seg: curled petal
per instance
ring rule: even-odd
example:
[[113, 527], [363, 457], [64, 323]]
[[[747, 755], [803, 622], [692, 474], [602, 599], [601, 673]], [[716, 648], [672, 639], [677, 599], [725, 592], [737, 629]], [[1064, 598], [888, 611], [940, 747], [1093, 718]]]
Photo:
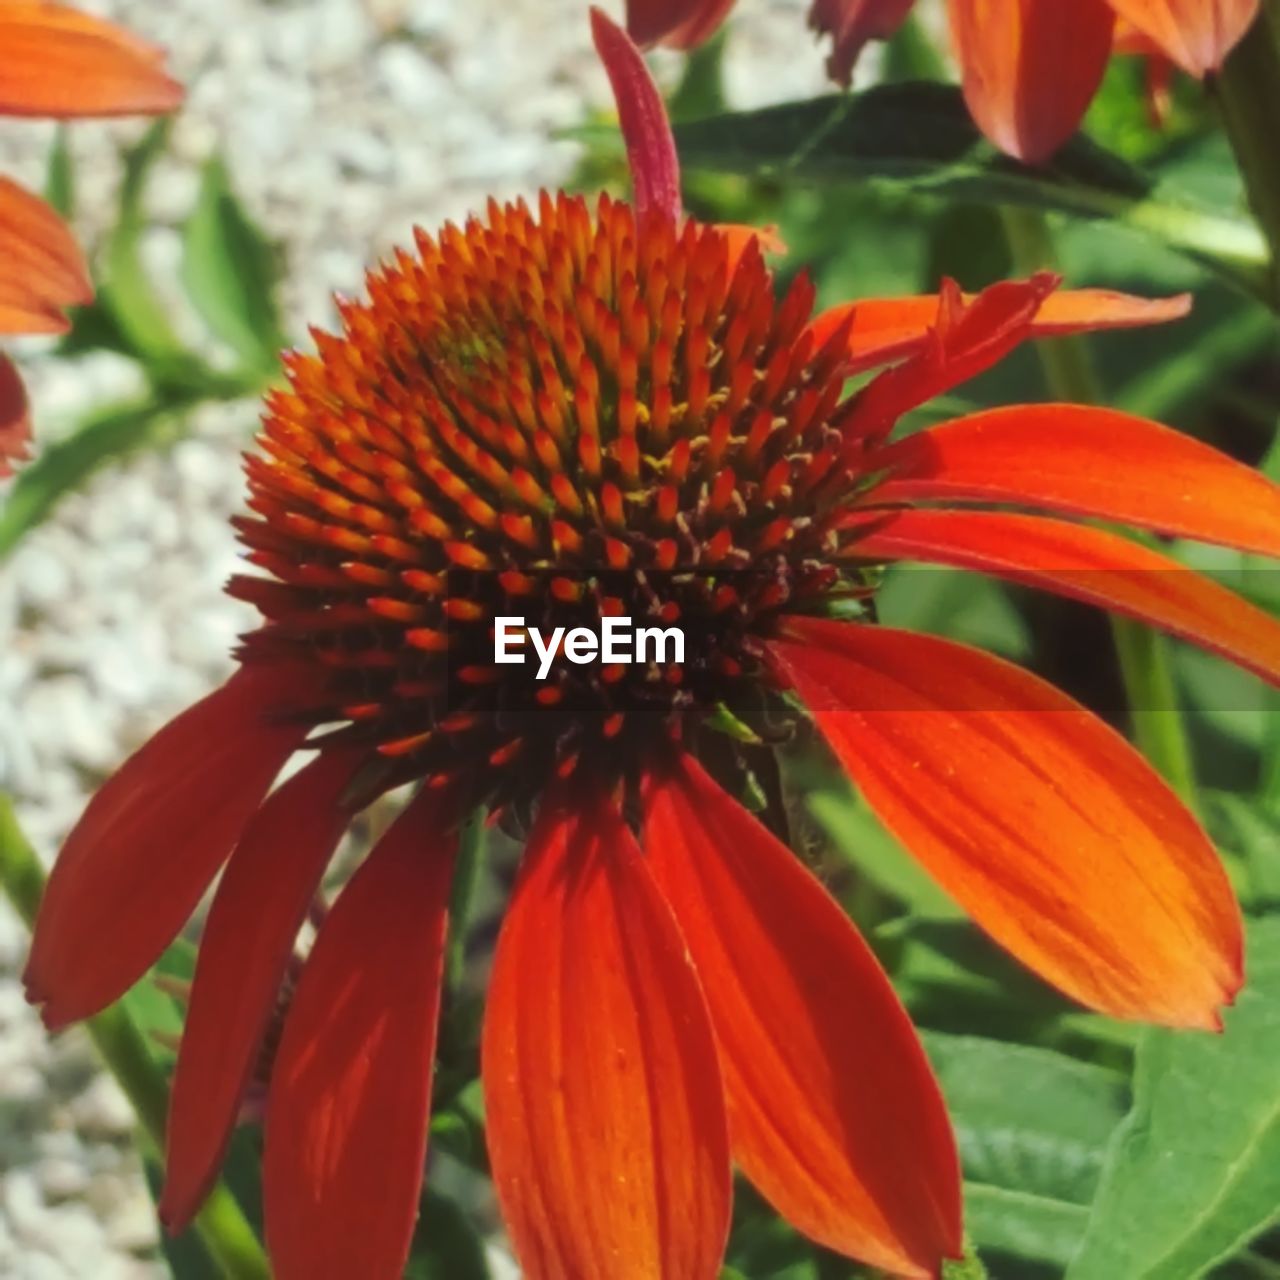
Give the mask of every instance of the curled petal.
[[451, 813], [437, 791], [423, 790], [384, 835], [338, 897], [303, 968], [272, 1071], [265, 1130], [264, 1189], [268, 1243], [277, 1280], [400, 1280], [408, 1256], [423, 1176], [449, 893], [456, 844]]
[[715, 32], [733, 7], [735, 0], [626, 0], [626, 28], [632, 39], [642, 47], [659, 44], [678, 49], [692, 49], [704, 42]]
[[581, 809], [564, 809], [554, 796], [544, 799], [498, 943], [484, 1024], [482, 1059], [488, 1141], [496, 1189], [520, 1261], [529, 1280], [625, 1275], [641, 1280], [715, 1280], [728, 1226], [730, 1184], [722, 1086], [706, 1006], [679, 932], [628, 829], [605, 797], [584, 797]]
[[[810, 326], [817, 350], [852, 316], [849, 346], [849, 370], [850, 374], [905, 358], [924, 349], [939, 320], [940, 299], [937, 294], [891, 299], [864, 299], [836, 306], [817, 316]], [[1131, 328], [1174, 321], [1190, 313], [1191, 297], [1187, 293], [1166, 298], [1147, 299], [1103, 289], [1058, 290], [1046, 296], [1026, 324], [1026, 338], [1046, 338], [1093, 331]], [[961, 299], [966, 307], [972, 304], [976, 295], [964, 294]]]
[[263, 707], [274, 681], [274, 674], [243, 669], [226, 684], [169, 723], [132, 756], [96, 793], [59, 854], [41, 905], [24, 980], [31, 1000], [42, 1004], [45, 1023], [53, 1029], [97, 1012], [140, 978], [182, 928], [258, 806], [279, 769], [304, 736], [304, 727], [264, 721]]
[[[903, 363], [878, 375], [858, 396], [855, 413], [844, 429], [850, 448], [887, 435], [901, 415], [987, 370], [1032, 334], [1035, 318], [1060, 281], [1058, 276], [1043, 271], [1024, 281], [1000, 281], [967, 301], [954, 280], [944, 280], [936, 302], [932, 323], [920, 338], [912, 337], [917, 349]], [[826, 327], [828, 340], [852, 319], [851, 334], [858, 326], [857, 311], [836, 316]]]
[[971, 415], [914, 435], [872, 456], [869, 466], [888, 469], [892, 477], [876, 489], [876, 501], [929, 499], [1015, 503], [1092, 516], [1271, 556], [1280, 556], [1280, 488], [1259, 473], [1176, 431], [1122, 412], [1086, 406], [1050, 404], [1015, 406]]
[[613, 88], [632, 176], [637, 211], [642, 214], [653, 209], [678, 223], [682, 215], [682, 205], [679, 164], [674, 140], [662, 98], [640, 54], [630, 37], [594, 5], [591, 10], [592, 36]]
[[1221, 586], [1164, 555], [1110, 532], [1041, 517], [998, 513], [933, 510], [905, 510], [878, 521], [849, 549], [852, 555], [878, 560], [917, 560], [972, 569], [1088, 602], [1164, 629], [1240, 663], [1274, 684], [1280, 684], [1280, 622]]
[[832, 35], [833, 45], [827, 68], [832, 79], [846, 86], [850, 83], [854, 66], [864, 46], [872, 39], [887, 39], [900, 27], [910, 13], [915, 0], [813, 0], [809, 18], [810, 26], [819, 33]]
[[16, 367], [6, 356], [0, 353], [0, 479], [12, 473], [11, 462], [23, 460], [31, 434], [30, 412], [26, 392]]
[[202, 937], [174, 1079], [167, 1130], [166, 1182], [160, 1203], [160, 1218], [171, 1231], [181, 1230], [199, 1207], [216, 1173], [258, 1058], [263, 1036], [280, 994], [297, 935], [318, 888], [324, 869], [351, 815], [339, 798], [357, 759], [343, 750], [324, 752], [270, 796], [247, 827], [228, 864], [213, 901]]
[[1146, 36], [1170, 59], [1190, 74], [1200, 78], [1221, 68], [1226, 56], [1243, 37], [1256, 18], [1259, 10], [1259, 0], [1108, 0], [1113, 9], [1135, 29]]
[[897, 1275], [934, 1276], [945, 1256], [959, 1256], [962, 1241], [958, 1160], [941, 1096], [909, 1020], [873, 955], [834, 900], [783, 844], [685, 756], [671, 774], [654, 780], [647, 800], [644, 826], [647, 861], [681, 928], [706, 992], [725, 1077], [732, 1151], [739, 1166], [782, 1215], [811, 1239]]
[[1111, 52], [1114, 15], [1106, 0], [1072, 0], [1068, 3], [1040, 0], [950, 0], [949, 9], [953, 39], [960, 62], [965, 99], [978, 126], [1003, 151], [1030, 164], [1044, 161], [1074, 133], [1100, 84]]
[[938, 638], [877, 627], [795, 618], [775, 651], [832, 747], [874, 810], [938, 881], [995, 940], [1065, 993], [1104, 1013], [1176, 1026], [1214, 1028], [1242, 982], [1242, 931], [1238, 908], [1216, 853], [1190, 813], [1135, 750], [1109, 727], [1052, 686], [1002, 660]]
[[62, 333], [69, 327], [62, 309], [91, 302], [93, 293], [84, 259], [68, 228], [47, 203], [5, 178], [0, 178], [0, 333]]
[[176, 109], [182, 101], [182, 88], [162, 70], [163, 52], [109, 22], [49, 0], [6, 0], [0, 8], [0, 114], [65, 118], [165, 113]]

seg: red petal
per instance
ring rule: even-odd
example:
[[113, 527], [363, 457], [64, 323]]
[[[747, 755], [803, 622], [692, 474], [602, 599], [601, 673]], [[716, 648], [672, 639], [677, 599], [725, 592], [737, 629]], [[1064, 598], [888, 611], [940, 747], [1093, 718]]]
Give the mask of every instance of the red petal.
[[351, 816], [340, 796], [356, 762], [349, 751], [325, 751], [269, 797], [244, 832], [217, 889], [202, 936], [173, 1084], [167, 1135], [166, 1181], [159, 1216], [170, 1230], [181, 1230], [198, 1209], [216, 1173], [255, 1066], [264, 1033], [278, 1001], [296, 937], [317, 892], [323, 872]]
[[11, 463], [25, 458], [31, 434], [30, 412], [26, 392], [17, 369], [7, 357], [0, 353], [0, 479], [12, 474]]
[[527, 1280], [564, 1280], [568, 1277], [661, 1276], [666, 1280], [713, 1280], [720, 1265], [728, 1226], [730, 1182], [722, 1087], [706, 1007], [682, 940], [630, 833], [604, 797], [591, 797], [580, 811], [558, 808], [553, 797], [544, 800], [498, 943], [486, 1012], [482, 1056], [488, 1139], [494, 1183]]
[[[936, 294], [894, 299], [864, 299], [837, 306], [822, 313], [809, 325], [818, 351], [851, 314], [855, 317], [849, 345], [850, 374], [910, 356], [925, 346], [939, 319], [940, 299]], [[1131, 328], [1177, 320], [1187, 315], [1192, 305], [1189, 293], [1161, 299], [1146, 299], [1102, 289], [1057, 291], [1046, 297], [1027, 325], [1025, 337], [1044, 338], [1091, 331]], [[974, 295], [963, 295], [965, 306], [974, 302]]]
[[820, 34], [831, 34], [834, 46], [827, 66], [831, 78], [846, 86], [850, 83], [853, 68], [865, 44], [872, 39], [887, 39], [903, 24], [915, 0], [813, 0], [809, 18], [809, 25]]
[[1216, 853], [1190, 813], [1125, 739], [1055, 688], [1004, 661], [946, 640], [881, 628], [795, 618], [776, 651], [834, 750], [880, 818], [991, 936], [1062, 991], [1103, 1012], [1176, 1026], [1212, 1028], [1242, 982], [1240, 913]]
[[98, 790], [60, 852], [42, 901], [25, 978], [30, 999], [44, 1004], [43, 1018], [51, 1029], [93, 1014], [129, 989], [177, 935], [240, 835], [280, 767], [302, 739], [305, 728], [265, 722], [262, 707], [274, 675], [245, 670], [161, 729]]
[[1160, 627], [1230, 658], [1276, 684], [1280, 684], [1280, 622], [1220, 586], [1171, 559], [1131, 541], [1103, 531], [1040, 517], [992, 513], [919, 510], [898, 512], [877, 524], [849, 550], [859, 557], [894, 560], [918, 560], [969, 568], [1085, 601]]
[[[943, 280], [932, 325], [916, 353], [900, 365], [878, 375], [858, 396], [855, 411], [844, 429], [850, 446], [886, 435], [903, 414], [987, 370], [1032, 334], [1035, 318], [1060, 281], [1058, 276], [1043, 271], [1025, 281], [1006, 281], [987, 288], [967, 302], [953, 279]], [[847, 318], [838, 316], [828, 336]]]
[[1259, 10], [1259, 0], [1108, 0], [1114, 10], [1153, 41], [1166, 55], [1189, 73], [1200, 78], [1220, 68], [1226, 56], [1245, 34], [1256, 18]]
[[1178, 432], [1134, 416], [1102, 408], [1051, 404], [1016, 406], [979, 413], [916, 434], [868, 458], [868, 467], [889, 469], [892, 477], [875, 490], [875, 501], [934, 499], [1016, 503], [1093, 516], [1272, 556], [1280, 556], [1280, 488], [1255, 471]]
[[732, 1149], [737, 1163], [780, 1213], [807, 1236], [844, 1253], [899, 1275], [935, 1276], [944, 1256], [959, 1257], [962, 1246], [960, 1181], [955, 1145], [940, 1094], [911, 1024], [874, 956], [835, 902], [787, 848], [686, 757], [673, 775], [654, 784], [645, 819], [645, 847], [649, 865], [680, 926], [705, 989], [724, 1071]]
[[977, 124], [992, 142], [1009, 154], [1031, 163], [1044, 161], [1075, 132], [1102, 79], [1111, 50], [1114, 15], [1104, 0], [1072, 0], [1068, 3], [1040, 0], [951, 0], [949, 7], [953, 40], [961, 66], [965, 99]]
[[626, 0], [626, 28], [632, 39], [641, 46], [660, 44], [677, 49], [691, 49], [707, 40], [718, 28], [733, 7], [735, 0]]
[[69, 327], [61, 309], [91, 301], [93, 293], [84, 259], [69, 230], [50, 206], [9, 180], [0, 177], [0, 333], [61, 333]]
[[106, 21], [47, 0], [8, 0], [0, 6], [0, 47], [5, 51], [0, 63], [0, 115], [71, 117], [164, 113], [175, 109], [182, 101], [182, 88], [162, 70], [163, 52]]
[[682, 213], [679, 163], [674, 140], [662, 98], [640, 54], [628, 35], [594, 5], [590, 10], [594, 43], [610, 80], [617, 106], [635, 191], [635, 203], [638, 214], [654, 209], [678, 223]]
[[301, 976], [273, 1068], [266, 1117], [264, 1178], [267, 1236], [276, 1280], [399, 1280], [408, 1257], [424, 1169], [447, 912], [456, 841], [450, 812], [435, 790], [419, 794], [358, 869], [325, 920]]

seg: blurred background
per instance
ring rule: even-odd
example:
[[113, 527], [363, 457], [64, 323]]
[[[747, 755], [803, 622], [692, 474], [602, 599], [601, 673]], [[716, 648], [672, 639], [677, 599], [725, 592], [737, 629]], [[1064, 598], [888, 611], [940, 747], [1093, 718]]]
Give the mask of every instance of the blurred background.
[[[69, 212], [102, 288], [63, 341], [13, 344], [29, 386], [40, 440], [34, 462], [0, 489], [0, 781], [37, 852], [48, 862], [97, 784], [156, 728], [227, 675], [234, 638], [255, 616], [220, 592], [238, 557], [228, 517], [242, 507], [240, 461], [281, 346], [307, 343], [307, 325], [333, 326], [332, 293], [359, 293], [364, 268], [424, 229], [544, 187], [622, 188], [624, 172], [582, 0], [125, 0], [82, 4], [165, 46], [189, 97], [181, 113], [160, 125], [0, 123], [0, 167]], [[997, 1276], [1058, 1277], [1078, 1243], [1110, 1136], [1126, 1110], [1135, 1034], [1075, 1011], [999, 958], [914, 871], [810, 743], [784, 759], [793, 843], [842, 897], [886, 961], [928, 1041], [957, 1117], [970, 1182], [970, 1228]], [[1275, 319], [1262, 303], [1181, 253], [1094, 220], [1054, 221], [1052, 243], [953, 182], [933, 190], [800, 166], [790, 176], [688, 172], [687, 203], [700, 216], [778, 225], [791, 250], [778, 271], [814, 270], [822, 301], [931, 291], [945, 274], [969, 288], [1056, 264], [1073, 284], [1196, 295], [1194, 317], [1168, 330], [1122, 334], [1063, 350], [1089, 365], [1108, 403], [1168, 422], [1279, 472], [1272, 444], [1280, 401]], [[198, 1258], [162, 1254], [131, 1112], [78, 1027], [50, 1041], [19, 991], [26, 930], [0, 899], [0, 1278], [121, 1280], [206, 1274]], [[1280, 716], [1249, 677], [1176, 645], [1171, 661], [1190, 727], [1202, 807], [1248, 907], [1280, 905]], [[962, 575], [905, 568], [889, 575], [881, 597], [883, 620], [976, 642], [1051, 677], [1124, 729], [1126, 712], [1107, 625], [1099, 614]], [[679, 120], [825, 94], [825, 54], [806, 29], [807, 0], [743, 0], [724, 37], [692, 59], [660, 55], [654, 63]], [[1243, 208], [1229, 153], [1200, 90], [1179, 82], [1168, 122], [1152, 127], [1142, 63], [1117, 59], [1088, 122], [1093, 137], [1218, 211]], [[803, 1245], [743, 1196], [730, 1261], [746, 1279], [832, 1280], [860, 1273]], [[1027, 349], [925, 414], [1050, 397], [1063, 375], [1062, 358]], [[937, 7], [922, 6], [922, 23], [860, 65], [859, 83], [936, 74]], [[470, 1239], [493, 1234], [488, 1194], [445, 1140], [431, 1176]], [[1234, 554], [1180, 546], [1175, 553], [1273, 607], [1280, 599], [1271, 573]], [[467, 1063], [469, 1023], [446, 1029], [440, 1106], [465, 1130], [469, 1079], [450, 1077], [449, 1054]], [[471, 952], [473, 1013], [509, 850], [497, 849]], [[492, 1240], [487, 1262], [422, 1264], [422, 1280], [510, 1274]], [[1265, 1242], [1245, 1263], [1235, 1258], [1213, 1274], [1277, 1276], [1280, 1253]]]

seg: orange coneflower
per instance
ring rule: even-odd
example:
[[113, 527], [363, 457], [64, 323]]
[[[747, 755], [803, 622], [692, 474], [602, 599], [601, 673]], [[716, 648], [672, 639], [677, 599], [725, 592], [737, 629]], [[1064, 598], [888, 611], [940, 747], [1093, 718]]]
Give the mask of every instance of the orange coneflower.
[[[181, 102], [182, 90], [162, 69], [162, 53], [110, 23], [47, 0], [5, 0], [0, 5], [0, 115], [64, 119], [168, 112]], [[0, 176], [0, 334], [56, 334], [67, 330], [64, 309], [91, 301], [93, 293], [84, 259], [68, 228], [45, 202]], [[25, 394], [13, 364], [0, 352], [0, 478], [10, 473], [10, 464], [25, 454], [30, 424]]]
[[[1155, 72], [1161, 77], [1170, 63], [1201, 79], [1217, 69], [1257, 16], [1259, 0], [948, 0], [950, 22], [967, 102], [978, 125], [993, 142], [1011, 155], [1033, 162], [1045, 159], [1075, 131], [1099, 86], [1120, 25], [1122, 48], [1155, 55]], [[833, 78], [847, 84], [860, 51], [870, 39], [890, 36], [906, 18], [915, 0], [813, 0], [809, 23], [818, 31], [832, 36], [833, 46], [828, 68]], [[627, 0], [628, 28], [638, 41], [690, 49], [710, 36], [732, 7], [734, 0]]]
[[[927, 299], [860, 303], [812, 320], [813, 286], [802, 276], [780, 300], [756, 242], [684, 219], [662, 106], [633, 46], [597, 11], [596, 40], [620, 96], [638, 204], [547, 195], [444, 230], [370, 276], [368, 303], [343, 303], [343, 332], [286, 359], [291, 386], [271, 394], [241, 537], [262, 576], [237, 576], [230, 589], [263, 611], [230, 681], [163, 729], [100, 789], [61, 852], [40, 915], [25, 981], [51, 1028], [92, 1014], [146, 973], [226, 863], [204, 930], [174, 1082], [162, 1213], [171, 1229], [187, 1223], [214, 1176], [276, 1010], [299, 928], [342, 831], [363, 805], [406, 782], [418, 792], [340, 894], [298, 976], [271, 1066], [265, 1109], [265, 1232], [279, 1280], [394, 1280], [406, 1259], [421, 1186], [448, 894], [460, 816], [478, 805], [534, 819], [494, 960], [482, 1048], [488, 1148], [505, 1220], [529, 1278], [714, 1278], [725, 1246], [733, 1161], [791, 1223], [822, 1244], [903, 1276], [929, 1277], [962, 1248], [955, 1140], [917, 1037], [874, 956], [821, 884], [721, 781], [736, 740], [709, 727], [722, 707], [766, 740], [806, 707], [881, 817], [994, 939], [1089, 1008], [1174, 1026], [1213, 1027], [1241, 983], [1241, 920], [1215, 851], [1186, 809], [1126, 741], [1049, 685], [976, 649], [874, 625], [866, 567], [901, 557], [955, 563], [1082, 598], [1188, 637], [1274, 680], [1280, 678], [1280, 624], [1141, 544], [1072, 520], [965, 507], [1036, 506], [1280, 555], [1280, 491], [1252, 471], [1159, 425], [1105, 410], [1059, 404], [981, 413], [894, 440], [899, 417], [1039, 334], [1171, 318], [1185, 305], [1056, 291], [1051, 277]], [[507, 614], [550, 629], [623, 616], [685, 630], [685, 663], [555, 665], [548, 680], [494, 659], [495, 618]], [[297, 751], [313, 758], [267, 795]], [[846, 375], [890, 364], [853, 394]]]

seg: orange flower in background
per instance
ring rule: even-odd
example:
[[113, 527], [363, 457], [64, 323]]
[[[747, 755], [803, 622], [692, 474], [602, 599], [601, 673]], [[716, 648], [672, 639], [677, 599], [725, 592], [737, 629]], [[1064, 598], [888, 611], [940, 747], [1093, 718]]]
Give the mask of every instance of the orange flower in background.
[[[230, 681], [160, 730], [97, 792], [60, 854], [42, 904], [25, 980], [51, 1029], [95, 1013], [147, 973], [221, 871], [204, 930], [173, 1084], [162, 1214], [172, 1230], [189, 1222], [216, 1174], [248, 1086], [267, 1068], [264, 1177], [267, 1240], [277, 1280], [397, 1280], [409, 1250], [423, 1174], [447, 907], [460, 818], [479, 804], [531, 829], [495, 955], [481, 1048], [487, 1140], [503, 1217], [529, 1280], [606, 1276], [715, 1280], [723, 1254], [735, 1164], [790, 1223], [824, 1245], [900, 1276], [930, 1277], [962, 1247], [956, 1144], [920, 1043], [876, 958], [822, 885], [736, 797], [722, 762], [736, 747], [707, 724], [725, 706], [763, 737], [809, 713], [882, 820], [996, 941], [1088, 1008], [1173, 1026], [1211, 1028], [1241, 985], [1241, 919], [1218, 858], [1193, 817], [1124, 739], [1042, 680], [970, 647], [874, 624], [868, 568], [901, 559], [955, 564], [1092, 602], [1191, 639], [1280, 684], [1280, 623], [1154, 550], [1070, 518], [1090, 516], [1280, 556], [1280, 490], [1249, 469], [1160, 425], [1103, 409], [1049, 404], [982, 412], [895, 439], [900, 418], [1036, 337], [1174, 319], [1187, 303], [1061, 291], [1047, 274], [966, 297], [948, 283], [936, 297], [861, 301], [814, 318], [807, 277], [779, 297], [757, 240], [685, 219], [662, 104], [633, 45], [597, 11], [594, 35], [616, 89], [635, 180], [636, 204], [544, 195], [535, 208], [497, 204], [369, 276], [367, 303], [342, 302], [343, 331], [285, 359], [290, 385], [269, 395], [260, 448], [247, 457], [251, 512], [238, 526], [253, 567], [230, 586], [263, 613]], [[559, 653], [548, 678], [494, 660], [495, 617], [513, 615], [548, 631], [620, 617], [685, 631], [685, 662], [577, 665]], [[294, 945], [343, 830], [371, 800], [408, 783], [417, 791], [338, 896], [293, 984]], [[278, 1043], [263, 1057], [286, 984], [291, 991]], [[297, 753], [309, 761], [272, 788]], [[849, 373], [879, 371], [850, 393]]]
[[[0, 6], [0, 115], [65, 119], [169, 112], [181, 104], [182, 90], [162, 69], [162, 53], [106, 21], [45, 0], [8, 0]], [[88, 303], [94, 296], [85, 261], [68, 228], [45, 202], [6, 179], [0, 177], [0, 334], [54, 334], [67, 331], [64, 309]], [[11, 463], [24, 455], [31, 428], [26, 397], [12, 363], [0, 352], [0, 477], [9, 474]]]
[[[966, 100], [977, 124], [997, 146], [1028, 163], [1045, 160], [1076, 130], [1101, 82], [1120, 20], [1127, 47], [1155, 53], [1199, 79], [1217, 70], [1257, 16], [1258, 0], [1023, 0], [947, 0], [950, 22]], [[814, 0], [809, 19], [817, 32], [832, 35], [831, 77], [847, 85], [856, 60], [867, 40], [890, 36], [908, 15], [914, 0]], [[688, 48], [709, 37], [733, 6], [721, 0], [627, 0], [627, 27], [638, 42]]]

